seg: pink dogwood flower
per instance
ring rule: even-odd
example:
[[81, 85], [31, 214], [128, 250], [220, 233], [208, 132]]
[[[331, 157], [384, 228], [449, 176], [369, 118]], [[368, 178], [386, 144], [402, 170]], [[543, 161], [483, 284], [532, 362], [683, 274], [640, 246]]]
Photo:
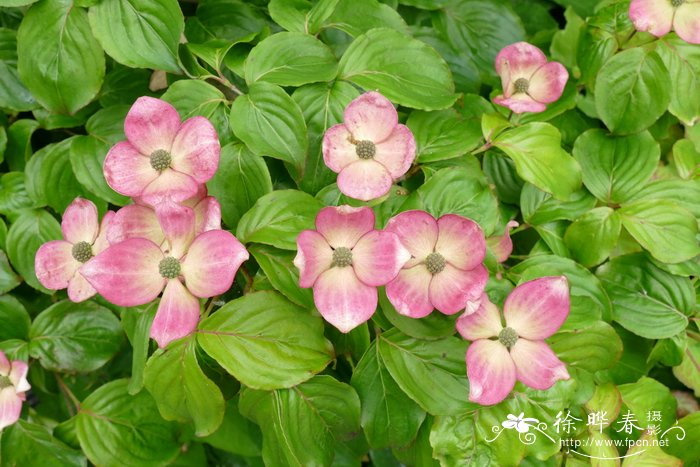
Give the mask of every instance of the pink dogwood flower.
[[390, 191], [393, 182], [407, 172], [416, 156], [416, 144], [413, 134], [405, 125], [399, 124], [397, 111], [389, 100], [377, 92], [367, 92], [352, 101], [344, 111], [344, 123], [333, 126], [326, 131], [321, 145], [325, 164], [338, 175], [337, 184], [340, 191], [347, 196], [365, 201], [384, 196]]
[[487, 246], [489, 247], [494, 254], [497, 262], [502, 263], [508, 259], [513, 250], [513, 244], [510, 235], [510, 230], [520, 225], [517, 221], [512, 220], [507, 223], [503, 234], [490, 237], [486, 239]]
[[505, 47], [498, 53], [495, 63], [496, 71], [500, 75], [504, 94], [498, 96], [493, 99], [495, 103], [509, 108], [514, 112], [518, 114], [525, 112], [541, 112], [545, 110], [548, 104], [556, 101], [561, 97], [568, 78], [568, 73], [565, 67], [557, 62], [547, 62], [547, 58], [540, 49], [526, 42], [518, 42]]
[[79, 271], [80, 267], [91, 258], [105, 249], [108, 245], [106, 233], [113, 219], [115, 213], [111, 211], [107, 212], [100, 225], [98, 218], [97, 208], [91, 201], [81, 198], [76, 198], [66, 209], [61, 224], [62, 232], [65, 240], [50, 241], [42, 245], [38, 250], [35, 257], [35, 270], [37, 278], [44, 287], [51, 290], [59, 290], [68, 288], [68, 297], [75, 302], [81, 302], [95, 295], [95, 290]]
[[122, 306], [135, 306], [149, 303], [163, 292], [150, 333], [161, 348], [173, 340], [183, 337], [194, 331], [199, 320], [200, 306], [198, 298], [207, 298], [222, 294], [230, 288], [238, 268], [250, 256], [245, 248], [231, 233], [221, 230], [209, 230], [195, 236], [195, 216], [192, 208], [174, 205], [165, 211], [160, 211], [158, 216], [167, 241], [161, 246], [146, 238], [130, 238], [111, 246], [82, 266], [81, 272], [100, 294], [112, 303]]
[[164, 101], [149, 97], [140, 97], [132, 106], [125, 119], [124, 128], [127, 139], [112, 147], [105, 158], [104, 171], [107, 182], [117, 192], [127, 196], [139, 197], [153, 206], [167, 199], [177, 202], [184, 201], [197, 193], [199, 185], [211, 179], [217, 169], [220, 156], [220, 145], [216, 131], [206, 118], [199, 116], [193, 117], [181, 123], [179, 115], [175, 108]]
[[504, 327], [497, 307], [484, 295], [478, 303], [474, 304], [475, 312], [460, 317], [457, 322], [457, 329], [464, 338], [473, 341], [466, 352], [467, 375], [470, 383], [470, 401], [485, 405], [495, 404], [504, 400], [514, 387], [516, 380], [537, 390], [549, 389], [556, 381], [570, 378], [565, 366], [544, 341], [558, 330], [567, 318], [570, 308], [569, 286], [565, 276], [554, 277], [545, 277], [526, 282], [515, 288], [506, 299], [503, 309]]
[[387, 284], [386, 289], [387, 297], [399, 313], [414, 318], [420, 318], [428, 315], [435, 309], [449, 315], [464, 309], [468, 301], [479, 299], [488, 279], [488, 272], [482, 264], [486, 251], [484, 234], [478, 224], [471, 220], [454, 214], [448, 214], [436, 219], [427, 212], [416, 210], [400, 213], [389, 221], [385, 230], [397, 234], [402, 243], [411, 254], [411, 259], [405, 263], [395, 279]]
[[685, 41], [694, 44], [700, 44], [700, 0], [632, 0], [629, 7], [629, 16], [637, 30], [648, 32], [657, 37], [661, 37], [673, 30]]
[[28, 366], [25, 362], [17, 360], [10, 362], [2, 351], [0, 351], [0, 432], [6, 427], [15, 423], [19, 418], [21, 412], [22, 404], [26, 397], [25, 393], [31, 388], [26, 378], [28, 370]]
[[345, 205], [337, 207], [326, 207], [320, 210], [315, 222], [317, 230], [306, 230], [301, 232], [297, 239], [298, 253], [293, 262], [300, 271], [300, 286], [306, 288], [313, 287], [314, 303], [324, 319], [341, 331], [346, 333], [368, 320], [376, 310], [378, 300], [377, 287], [384, 285], [393, 279], [410, 255], [394, 233], [375, 230], [375, 216], [370, 207], [355, 208]]

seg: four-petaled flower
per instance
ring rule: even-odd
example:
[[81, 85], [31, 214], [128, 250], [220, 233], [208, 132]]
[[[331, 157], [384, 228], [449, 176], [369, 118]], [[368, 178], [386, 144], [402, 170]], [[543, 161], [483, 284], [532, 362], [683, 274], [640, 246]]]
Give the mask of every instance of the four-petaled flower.
[[402, 266], [411, 256], [401, 244], [397, 235], [391, 232], [375, 230], [375, 215], [369, 207], [356, 208], [345, 206], [322, 208], [316, 219], [316, 230], [306, 230], [301, 232], [297, 239], [298, 251], [294, 263], [300, 271], [300, 286], [306, 288], [313, 287], [314, 302], [321, 315], [330, 323], [341, 331], [346, 333], [369, 319], [376, 310], [378, 298], [377, 287], [385, 285], [395, 277]]
[[17, 360], [10, 362], [2, 351], [0, 351], [0, 432], [6, 427], [15, 423], [19, 418], [23, 402], [26, 397], [25, 393], [31, 388], [26, 378], [28, 370], [28, 366], [25, 362]]
[[493, 99], [495, 103], [510, 108], [514, 113], [533, 112], [543, 112], [546, 108], [546, 104], [554, 102], [561, 97], [568, 78], [568, 73], [564, 66], [557, 62], [547, 62], [547, 58], [540, 49], [526, 42], [517, 42], [503, 48], [498, 54], [495, 61], [496, 71], [500, 75], [504, 93]]
[[629, 7], [629, 16], [637, 30], [648, 32], [657, 37], [663, 36], [674, 30], [680, 38], [689, 43], [700, 44], [700, 0], [632, 0]]
[[498, 404], [511, 392], [517, 380], [534, 389], [543, 390], [550, 388], [556, 381], [570, 378], [566, 368], [543, 340], [558, 330], [569, 314], [570, 304], [568, 282], [565, 276], [541, 278], [526, 282], [515, 288], [506, 299], [503, 310], [506, 326], [503, 326], [498, 308], [483, 295], [475, 312], [461, 316], [457, 322], [457, 329], [464, 338], [473, 341], [468, 349], [466, 357], [467, 373], [470, 384], [469, 400], [484, 405]]
[[527, 433], [532, 424], [537, 424], [540, 420], [533, 418], [524, 418], [524, 412], [521, 412], [517, 417], [512, 414], [507, 414], [507, 420], [502, 422], [502, 426], [507, 429], [516, 429], [520, 433]]
[[337, 183], [339, 190], [344, 194], [353, 198], [365, 201], [384, 196], [390, 191], [393, 181], [404, 175], [410, 167], [415, 158], [416, 146], [413, 134], [405, 125], [399, 124], [397, 111], [389, 100], [377, 92], [367, 92], [352, 101], [344, 111], [344, 123], [333, 126], [327, 130], [323, 138], [322, 149], [324, 160], [327, 166], [338, 174]]
[[447, 214], [436, 220], [433, 216], [423, 211], [414, 210], [400, 213], [388, 222], [386, 231], [395, 233], [411, 254], [411, 258], [403, 267], [396, 278], [386, 286], [387, 297], [400, 314], [416, 318], [424, 317], [436, 309], [445, 314], [453, 314], [465, 309], [467, 302], [478, 299], [482, 294], [488, 278], [488, 272], [482, 263], [485, 256], [485, 240], [483, 232], [477, 223], [469, 219], [453, 214]]

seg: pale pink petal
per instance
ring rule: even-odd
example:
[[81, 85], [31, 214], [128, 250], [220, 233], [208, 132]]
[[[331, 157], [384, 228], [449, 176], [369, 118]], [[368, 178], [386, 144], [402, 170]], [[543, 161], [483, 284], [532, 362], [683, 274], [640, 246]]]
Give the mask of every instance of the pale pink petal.
[[198, 235], [192, 243], [181, 265], [186, 287], [193, 295], [203, 298], [212, 297], [226, 292], [231, 286], [236, 273], [241, 264], [249, 258], [248, 252], [238, 239], [229, 232], [222, 230], [212, 230]]
[[520, 338], [511, 349], [511, 356], [515, 364], [517, 375], [517, 379], [529, 387], [539, 390], [544, 390], [550, 388], [556, 381], [570, 379], [565, 365], [557, 357], [544, 341], [531, 341], [527, 339]]
[[363, 235], [352, 250], [352, 266], [358, 278], [367, 285], [374, 286], [381, 286], [385, 285], [396, 277], [399, 271], [411, 256], [407, 249], [402, 245], [397, 235], [391, 232], [375, 230]]
[[27, 363], [19, 360], [12, 361], [12, 368], [8, 376], [15, 389], [16, 393], [20, 393], [28, 391], [31, 387], [27, 381], [28, 367]]
[[342, 169], [337, 178], [337, 184], [340, 191], [344, 194], [352, 198], [364, 201], [367, 201], [384, 196], [390, 191], [393, 181], [391, 176], [385, 167], [378, 162], [370, 159], [371, 160], [358, 160]]
[[520, 114], [520, 113], [529, 112], [537, 113], [546, 110], [546, 105], [541, 103], [537, 102], [528, 95], [524, 93], [519, 93], [507, 98], [503, 96], [497, 96], [493, 98], [493, 102], [499, 105], [507, 107], [515, 113]]
[[107, 231], [107, 237], [110, 244], [115, 244], [130, 238], [144, 238], [150, 240], [157, 245], [161, 245], [164, 241], [165, 237], [154, 210], [149, 207], [135, 204], [122, 207], [115, 215]]
[[8, 376], [11, 370], [11, 364], [4, 353], [4, 352], [0, 351], [0, 376]]
[[173, 140], [180, 126], [180, 118], [176, 109], [168, 103], [159, 99], [145, 96], [137, 99], [129, 111], [125, 119], [124, 126], [125, 134], [130, 143], [136, 147], [142, 154], [149, 155], [158, 150], [170, 151]]
[[331, 126], [324, 134], [322, 145], [322, 151], [325, 164], [332, 170], [337, 173], [353, 162], [357, 161], [359, 157], [356, 152], [356, 145], [351, 142], [353, 138], [346, 126], [342, 124]]
[[164, 287], [166, 281], [159, 273], [159, 263], [165, 257], [159, 247], [149, 240], [140, 238], [132, 238], [111, 246], [87, 262], [81, 267], [80, 272], [105, 299], [119, 306], [135, 306], [147, 303], [155, 299]]
[[414, 258], [407, 266], [424, 260], [428, 255], [434, 251], [438, 235], [438, 228], [437, 221], [427, 212], [418, 210], [404, 211], [388, 221], [385, 230], [396, 233], [402, 243]]
[[352, 134], [355, 140], [359, 141], [366, 140], [378, 143], [388, 138], [398, 123], [398, 115], [392, 103], [378, 92], [371, 91], [363, 94], [352, 101], [344, 111], [344, 123]]
[[107, 211], [104, 216], [101, 222], [100, 227], [99, 233], [93, 244], [92, 249], [93, 254], [95, 255], [101, 252], [105, 249], [110, 245], [108, 234], [111, 225], [117, 213], [113, 211]]
[[505, 96], [510, 97], [514, 92], [514, 83], [517, 79], [522, 78], [529, 80], [536, 70], [547, 62], [546, 56], [540, 49], [526, 42], [517, 42], [503, 48], [498, 54], [495, 61], [496, 72], [501, 76], [502, 84]]
[[320, 210], [316, 218], [315, 223], [318, 231], [326, 240], [332, 248], [344, 247], [349, 248], [353, 248], [359, 239], [369, 231], [374, 230], [375, 222], [374, 212], [368, 207], [353, 207], [346, 205], [342, 205], [337, 207], [325, 207]]
[[409, 128], [404, 125], [398, 124], [386, 140], [376, 144], [374, 159], [382, 164], [391, 175], [393, 179], [397, 179], [406, 173], [415, 159], [416, 155], [416, 143], [413, 134]]
[[208, 192], [205, 184], [199, 184], [196, 192], [193, 196], [182, 202], [182, 204], [186, 206], [194, 209], [197, 204], [207, 197]]
[[194, 239], [195, 233], [195, 214], [193, 209], [168, 200], [157, 205], [155, 210], [156, 216], [165, 236], [168, 241], [169, 247], [167, 254], [176, 258], [181, 258]]
[[673, 22], [673, 28], [681, 39], [693, 44], [700, 44], [700, 2], [696, 1], [692, 2], [687, 2], [678, 7], [675, 14]]
[[221, 229], [221, 208], [219, 203], [214, 196], [207, 196], [200, 201], [193, 207], [195, 214], [195, 234], [197, 234], [211, 230], [217, 230]]
[[313, 290], [315, 304], [324, 319], [342, 332], [346, 333], [370, 319], [376, 309], [378, 298], [376, 289], [361, 282], [356, 276], [352, 267], [333, 267], [321, 274], [314, 285]]
[[475, 311], [469, 310], [458, 319], [456, 325], [457, 330], [464, 339], [469, 340], [487, 339], [493, 337], [497, 337], [503, 328], [501, 321], [501, 316], [497, 306], [491, 302], [486, 294], [483, 294], [476, 307]]
[[78, 197], [67, 207], [63, 215], [61, 225], [61, 229], [65, 240], [73, 244], [81, 242], [93, 243], [98, 235], [99, 225], [97, 208], [91, 201]]
[[484, 339], [479, 339], [471, 344], [467, 351], [466, 357], [467, 375], [470, 386], [469, 400], [484, 405], [496, 404], [504, 400], [513, 389], [516, 379], [516, 370], [512, 359], [506, 347], [498, 342]]
[[510, 235], [510, 230], [518, 226], [520, 224], [516, 221], [509, 221], [506, 226], [503, 235], [489, 237], [486, 240], [488, 246], [495, 255], [497, 262], [501, 263], [506, 261], [512, 253], [513, 245]]
[[542, 340], [554, 334], [561, 326], [567, 318], [570, 308], [570, 301], [568, 281], [565, 276], [552, 276], [540, 278], [523, 283], [516, 287], [507, 298], [504, 304], [504, 316], [508, 327], [514, 329], [519, 336], [534, 340]]
[[470, 219], [454, 214], [445, 214], [437, 220], [438, 230], [439, 231], [435, 251], [442, 255], [448, 263], [460, 269], [471, 270], [484, 261], [486, 245], [484, 233], [477, 223]]
[[190, 175], [199, 183], [205, 183], [212, 178], [218, 168], [221, 148], [217, 133], [212, 124], [205, 118], [198, 115], [185, 121], [177, 132], [173, 141], [171, 150], [172, 166], [177, 171]]
[[67, 290], [68, 296], [71, 301], [78, 303], [87, 300], [97, 293], [90, 283], [82, 276], [80, 272], [76, 272], [69, 282]]
[[170, 279], [166, 286], [150, 330], [150, 337], [157, 341], [159, 348], [165, 348], [171, 341], [187, 336], [195, 330], [200, 317], [200, 307], [199, 300], [190, 293], [178, 279]]
[[465, 309], [467, 302], [475, 300], [481, 296], [488, 279], [488, 271], [481, 265], [471, 270], [466, 271], [457, 268], [447, 263], [444, 270], [434, 275], [429, 288], [430, 299], [435, 308], [442, 313], [449, 315], [453, 314]]
[[434, 308], [429, 296], [429, 287], [432, 276], [425, 266], [420, 264], [407, 269], [400, 270], [396, 278], [386, 285], [386, 293], [389, 300], [396, 310], [400, 314], [414, 318], [421, 318], [430, 314]]
[[568, 79], [568, 73], [565, 67], [561, 64], [557, 62], [549, 62], [541, 67], [535, 72], [530, 81], [527, 93], [536, 101], [542, 103], [550, 103], [554, 102], [560, 98]]
[[297, 254], [294, 260], [294, 265], [300, 270], [300, 276], [299, 285], [305, 288], [312, 287], [321, 273], [330, 268], [332, 261], [333, 251], [325, 238], [318, 231], [306, 230], [301, 232], [297, 238]]
[[153, 206], [169, 200], [175, 202], [180, 202], [186, 200], [196, 193], [198, 189], [198, 185], [195, 179], [186, 174], [171, 169], [167, 169], [162, 172], [145, 188], [141, 194], [141, 199], [147, 203]]
[[42, 285], [48, 289], [55, 290], [63, 289], [67, 287], [70, 280], [81, 265], [72, 255], [72, 251], [73, 245], [67, 241], [59, 240], [44, 243], [38, 250], [35, 257], [35, 271], [37, 278]]
[[13, 424], [18, 420], [21, 412], [22, 404], [22, 400], [15, 392], [14, 387], [10, 386], [0, 390], [0, 430], [1, 432], [4, 428]]
[[139, 152], [136, 148], [126, 141], [122, 141], [113, 146], [109, 151], [104, 162], [104, 175], [107, 182], [112, 189], [121, 194], [134, 197], [140, 196], [146, 187], [157, 178], [159, 173], [151, 166], [150, 159]]
[[629, 7], [629, 16], [634, 25], [637, 30], [648, 32], [658, 37], [660, 37], [670, 32], [672, 25], [674, 13], [674, 9], [670, 0], [632, 0]]

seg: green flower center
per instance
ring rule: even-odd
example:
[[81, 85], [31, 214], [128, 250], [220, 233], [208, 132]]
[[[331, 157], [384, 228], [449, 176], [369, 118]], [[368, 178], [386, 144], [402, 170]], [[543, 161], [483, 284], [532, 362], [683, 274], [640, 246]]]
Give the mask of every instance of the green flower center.
[[518, 78], [514, 83], [514, 88], [516, 93], [526, 93], [529, 89], [529, 82], [527, 79], [523, 78]]
[[677, 8], [678, 7], [685, 3], [686, 0], [671, 0], [671, 2], [672, 6]]
[[439, 273], [445, 269], [446, 263], [445, 258], [440, 254], [436, 252], [433, 252], [426, 257], [425, 262], [426, 267], [430, 273], [434, 275]]
[[172, 279], [176, 278], [179, 274], [181, 270], [181, 266], [179, 262], [176, 258], [172, 257], [166, 257], [160, 261], [159, 266], [159, 271], [162, 277], [168, 279]]
[[498, 341], [509, 349], [513, 347], [519, 338], [517, 332], [513, 329], [509, 327], [504, 327], [501, 331], [498, 336]]
[[161, 172], [169, 167], [172, 161], [171, 156], [169, 152], [162, 149], [158, 149], [150, 155], [150, 162], [153, 169], [159, 172]]
[[346, 267], [352, 265], [352, 253], [350, 249], [345, 247], [339, 247], [334, 250], [332, 260], [331, 267]]
[[72, 255], [74, 259], [82, 263], [84, 263], [93, 257], [92, 248], [91, 244], [85, 241], [81, 241], [73, 245], [72, 250]]
[[356, 152], [357, 156], [361, 159], [370, 159], [374, 157], [376, 153], [376, 148], [375, 144], [371, 141], [367, 140], [363, 140], [356, 143]]
[[12, 387], [13, 385], [9, 377], [0, 375], [0, 390], [1, 390], [8, 387]]

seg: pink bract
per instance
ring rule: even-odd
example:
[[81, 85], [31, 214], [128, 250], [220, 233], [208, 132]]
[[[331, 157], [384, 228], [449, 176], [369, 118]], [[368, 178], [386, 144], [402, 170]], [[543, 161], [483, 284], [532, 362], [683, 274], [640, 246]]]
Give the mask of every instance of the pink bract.
[[680, 38], [689, 43], [700, 44], [700, 1], [692, 0], [673, 2], [669, 0], [632, 0], [629, 7], [629, 15], [637, 30], [648, 32], [657, 37], [663, 36], [674, 30]]
[[149, 97], [140, 97], [133, 105], [126, 117], [124, 125], [127, 141], [122, 141], [111, 148], [104, 162], [105, 177], [109, 185], [116, 191], [126, 196], [139, 197], [148, 204], [155, 205], [169, 199], [175, 202], [181, 202], [195, 195], [200, 185], [211, 179], [217, 169], [220, 156], [220, 145], [216, 131], [205, 117], [195, 116], [181, 123], [177, 110], [165, 101]]
[[2, 351], [0, 351], [0, 432], [6, 427], [15, 423], [19, 418], [21, 412], [22, 404], [26, 397], [25, 393], [31, 388], [27, 380], [28, 365], [25, 362], [17, 360], [10, 362]]
[[40, 247], [35, 256], [35, 270], [37, 278], [42, 285], [48, 289], [53, 290], [68, 289], [68, 297], [75, 302], [81, 302], [95, 295], [96, 291], [78, 271], [82, 264], [108, 247], [107, 232], [116, 213], [109, 211], [99, 224], [97, 209], [91, 201], [81, 198], [77, 198], [67, 207], [62, 220], [61, 227], [65, 240], [58, 240], [47, 242]]
[[300, 286], [306, 288], [313, 287], [314, 301], [323, 318], [345, 334], [367, 320], [375, 313], [378, 299], [376, 287], [384, 285], [393, 279], [410, 255], [394, 233], [375, 230], [375, 215], [369, 207], [354, 208], [345, 206], [322, 208], [316, 219], [317, 230], [303, 230], [297, 239], [298, 253], [293, 262], [300, 271]]
[[561, 97], [568, 78], [568, 73], [564, 66], [557, 62], [548, 62], [543, 52], [538, 48], [526, 42], [518, 42], [507, 46], [498, 53], [495, 63], [497, 73], [501, 78], [504, 93], [493, 99], [495, 103], [510, 108], [514, 113], [533, 112], [541, 112], [545, 110], [548, 104], [556, 101]]
[[436, 219], [427, 212], [415, 210], [400, 213], [388, 222], [386, 231], [394, 232], [411, 254], [411, 258], [403, 267], [394, 280], [387, 284], [386, 289], [387, 296], [392, 304], [400, 314], [416, 318], [427, 316], [435, 309], [445, 314], [453, 314], [465, 309], [468, 302], [479, 298], [482, 294], [488, 278], [488, 272], [482, 263], [485, 256], [485, 239], [481, 228], [472, 220], [453, 214], [448, 214]]
[[323, 139], [322, 150], [325, 163], [330, 169], [339, 174], [337, 182], [340, 192], [353, 198], [366, 201], [386, 195], [390, 190], [393, 182], [406, 173], [415, 158], [416, 144], [412, 133], [406, 126], [398, 123], [398, 114], [390, 101], [377, 92], [368, 92], [351, 101], [344, 113], [344, 123], [333, 126], [326, 131]]
[[517, 221], [512, 220], [507, 223], [503, 234], [501, 235], [493, 236], [486, 239], [487, 245], [494, 254], [497, 262], [502, 263], [508, 259], [513, 250], [513, 244], [510, 235], [510, 231], [514, 228], [520, 226]]
[[470, 400], [485, 405], [497, 404], [506, 398], [513, 388], [517, 379], [533, 389], [544, 390], [550, 388], [556, 381], [570, 379], [566, 367], [544, 341], [559, 329], [568, 316], [570, 308], [569, 286], [565, 276], [541, 278], [526, 282], [515, 288], [505, 301], [503, 314], [506, 324], [504, 328], [498, 308], [484, 294], [472, 313], [461, 316], [457, 322], [457, 330], [466, 339], [474, 341], [468, 348], [466, 356], [467, 374], [470, 384]]

